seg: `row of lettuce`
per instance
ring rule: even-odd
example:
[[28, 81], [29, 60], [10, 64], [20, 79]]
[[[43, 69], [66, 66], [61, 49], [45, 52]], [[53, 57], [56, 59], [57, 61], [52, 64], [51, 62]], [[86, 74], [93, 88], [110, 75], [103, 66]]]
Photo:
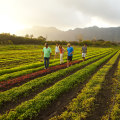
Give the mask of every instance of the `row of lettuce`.
[[[38, 63], [34, 63], [27, 65], [21, 65], [21, 66], [9, 69], [0, 70], [0, 75], [4, 75], [3, 74], [15, 72], [28, 69], [39, 67], [43, 65], [43, 63], [37, 62]], [[105, 50], [107, 49], [103, 50], [98, 50], [98, 52], [108, 51], [112, 50], [110, 47], [109, 49]], [[54, 59], [56, 60], [51, 60], [50, 63], [58, 62], [60, 60], [58, 59]], [[81, 58], [82, 57], [78, 54], [76, 54], [75, 53], [74, 58], [79, 57]], [[89, 51], [88, 55], [89, 54], [93, 51]]]
[[115, 73], [115, 78], [114, 78], [116, 81], [116, 88], [115, 95], [115, 99], [112, 110], [111, 109], [110, 118], [113, 120], [119, 120], [120, 118], [120, 61], [119, 59], [118, 68], [117, 66], [117, 71]]
[[31, 64], [29, 63], [33, 62], [31, 63], [39, 61], [41, 53], [40, 51], [33, 51], [33, 53], [31, 49], [31, 51], [26, 51], [20, 50], [16, 52], [14, 49], [14, 52], [13, 50], [11, 54], [11, 51], [3, 52], [2, 54], [0, 51], [0, 59], [1, 57], [0, 62], [1, 69], [9, 68], [7, 69], [12, 68], [19, 65], [24, 64]]
[[[56, 116], [50, 119], [51, 120], [80, 120], [87, 119], [91, 113], [92, 110], [93, 112], [95, 105], [95, 99], [102, 87], [102, 83], [105, 81], [105, 77], [107, 74], [109, 70], [111, 70], [119, 55], [119, 51], [115, 56], [100, 69], [89, 81], [78, 96], [72, 100], [72, 101], [67, 108], [68, 109], [61, 114], [62, 115]], [[115, 109], [113, 109], [112, 114], [112, 120], [119, 120], [120, 117], [120, 110], [117, 103], [115, 106]], [[116, 118], [116, 119], [114, 118], [117, 112], [119, 113], [119, 114]], [[116, 111], [116, 107], [117, 105], [117, 110], [119, 111]], [[120, 66], [120, 63], [119, 64]], [[120, 94], [119, 95], [120, 97]]]
[[[32, 50], [30, 54], [29, 52], [24, 53], [24, 52], [20, 54], [18, 53], [14, 54], [14, 52], [12, 56], [11, 54], [9, 55], [10, 54], [6, 55], [0, 55], [1, 60], [0, 58], [0, 64], [3, 65], [11, 62], [12, 63], [16, 63], [25, 62], [25, 61], [29, 63], [30, 63], [30, 61], [34, 62], [35, 60], [35, 62], [40, 60], [41, 58], [41, 51], [35, 52], [37, 51], [32, 52]], [[77, 54], [78, 54], [78, 52], [74, 53]]]
[[[3, 69], [8, 69], [13, 68], [18, 66], [18, 67], [22, 65], [28, 65], [32, 63], [38, 62], [42, 59], [41, 55], [41, 51], [39, 49], [37, 50], [29, 50], [31, 51], [27, 50], [29, 51], [24, 50], [20, 50], [16, 52], [16, 50], [13, 51], [12, 54], [9, 54], [9, 52], [11, 52], [12, 51], [8, 51], [3, 53], [0, 52], [0, 59], [1, 57], [0, 62], [0, 67], [1, 71]], [[101, 50], [102, 48], [88, 47], [88, 52], [91, 51], [95, 51], [99, 50], [97, 51]], [[76, 47], [74, 48], [75, 50], [74, 54], [80, 54], [81, 50], [81, 49]], [[54, 57], [54, 52], [52, 52], [52, 56], [51, 59], [55, 58]], [[67, 52], [65, 52], [64, 55], [64, 59], [66, 59], [65, 55], [66, 56], [67, 56]], [[107, 48], [103, 48], [105, 50], [109, 49]], [[7, 52], [8, 54], [6, 55]]]
[[[1, 64], [1, 62], [12, 61], [19, 60], [27, 58], [32, 58], [30, 59], [35, 58], [36, 58], [41, 56], [41, 52], [43, 51], [39, 50], [26, 50], [28, 51], [22, 50], [18, 50], [20, 51], [9, 51], [0, 53], [0, 59], [1, 57], [0, 62]], [[98, 49], [96, 50], [101, 50], [101, 48], [92, 48], [88, 49], [88, 51], [94, 50]], [[80, 51], [76, 51], [75, 54], [78, 54], [79, 52]], [[107, 47], [106, 49], [108, 49]], [[66, 52], [65, 53], [66, 55]]]
[[[50, 69], [46, 71], [45, 70], [41, 70], [28, 74], [22, 76], [7, 80], [8, 81], [4, 81], [0, 82], [0, 90], [4, 91], [5, 90], [12, 88], [12, 86], [17, 85], [15, 84], [19, 85], [19, 83], [25, 82], [29, 82], [27, 81], [35, 78], [39, 76], [44, 76], [42, 75], [47, 74], [61, 69], [66, 68], [66, 64], [64, 64], [62, 65], [54, 66]], [[88, 54], [88, 57], [85, 59], [87, 60], [100, 55], [102, 54], [105, 55], [103, 54], [108, 54], [113, 51], [107, 51], [109, 52], [100, 53], [96, 55], [97, 54], [89, 56]], [[73, 64], [79, 63], [79, 62], [83, 60], [76, 60], [72, 62], [74, 63]]]
[[64, 69], [62, 69], [53, 73], [49, 74], [45, 76], [34, 79], [29, 82], [28, 82], [24, 84], [19, 87], [16, 87], [11, 89], [4, 92], [1, 92], [0, 95], [0, 107], [1, 109], [3, 104], [5, 107], [5, 104], [9, 102], [9, 103], [14, 102], [18, 99], [25, 97], [28, 97], [31, 93], [36, 91], [39, 88], [44, 88], [45, 86], [53, 83], [56, 82], [64, 76], [65, 77], [72, 73], [89, 64], [92, 62], [93, 62], [103, 57], [104, 57], [110, 53], [106, 53], [101, 55], [100, 55], [96, 57], [90, 59], [84, 62], [82, 62], [78, 64], [76, 64], [68, 68]]
[[[0, 82], [3, 81], [7, 81], [5, 80], [11, 79], [24, 75], [32, 73], [40, 70], [44, 69], [44, 67], [43, 63], [36, 63], [26, 66], [19, 67], [11, 69], [1, 70], [0, 73], [1, 74], [0, 78]], [[111, 51], [109, 50], [110, 51], [106, 51], [100, 52], [90, 53], [87, 55], [87, 59], [91, 58], [92, 57], [99, 56], [97, 55], [104, 54], [110, 52], [112, 52], [112, 49]], [[55, 60], [51, 61], [50, 67], [51, 66], [59, 65], [59, 60], [55, 61], [53, 61]], [[77, 60], [77, 59], [81, 60], [79, 57], [81, 56], [77, 55], [75, 56], [74, 56], [73, 60]], [[67, 60], [64, 61], [67, 62]]]
[[[0, 75], [1, 75], [5, 74], [19, 71], [28, 69], [40, 67], [44, 65], [43, 61], [42, 63], [38, 62], [37, 63], [33, 63], [28, 65], [21, 65], [21, 66], [9, 69], [0, 70]], [[51, 60], [50, 63], [51, 64], [59, 61], [59, 59], [54, 59], [56, 60]], [[77, 55], [74, 56], [75, 58], [79, 56]]]
[[[17, 55], [13, 55], [15, 56], [12, 58], [7, 59], [9, 58], [6, 59], [6, 58], [0, 60], [0, 63], [9, 62], [18, 61], [30, 59], [35, 59], [40, 58], [40, 55], [35, 55], [37, 54], [33, 55], [27, 55], [27, 54], [24, 56], [17, 57]], [[39, 52], [39, 54], [40, 54], [40, 53]]]
[[[32, 119], [34, 117], [38, 116], [39, 112], [47, 107], [48, 105], [53, 104], [54, 101], [57, 100], [58, 97], [60, 97], [60, 95], [65, 93], [65, 92], [69, 91], [73, 88], [74, 88], [79, 85], [80, 85], [85, 82], [85, 80], [89, 78], [97, 69], [100, 66], [107, 61], [111, 57], [115, 54], [116, 51], [108, 55], [107, 55], [99, 60], [87, 66], [80, 70], [79, 70], [75, 73], [59, 81], [52, 86], [46, 89], [40, 93], [38, 94], [32, 99], [22, 103], [19, 105], [14, 109], [9, 111], [10, 112], [5, 114], [1, 116], [0, 115], [0, 119], [5, 120], [18, 119], [16, 120]], [[114, 62], [115, 58], [119, 55], [117, 53], [109, 63]], [[50, 80], [48, 77], [47, 82], [51, 81]], [[76, 66], [81, 65], [79, 64], [75, 66], [78, 67]], [[82, 63], [85, 64], [85, 63], [86, 62]], [[69, 67], [68, 71], [70, 69]], [[18, 92], [20, 90], [19, 88]], [[71, 68], [72, 69], [75, 67]], [[51, 76], [53, 76], [52, 74]], [[5, 99], [7, 99], [6, 97]], [[23, 88], [24, 90], [24, 87]]]

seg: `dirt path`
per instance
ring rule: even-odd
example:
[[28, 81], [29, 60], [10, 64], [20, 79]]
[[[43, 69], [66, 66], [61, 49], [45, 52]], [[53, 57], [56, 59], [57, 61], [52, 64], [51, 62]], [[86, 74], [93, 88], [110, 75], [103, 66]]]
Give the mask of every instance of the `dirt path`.
[[117, 69], [117, 67], [119, 59], [117, 59], [111, 70], [108, 72], [105, 78], [105, 80], [102, 85], [101, 91], [99, 93], [96, 97], [95, 103], [93, 104], [95, 104], [94, 108], [95, 106], [94, 110], [89, 117], [86, 118], [86, 120], [101, 120], [102, 116], [103, 116], [108, 112], [109, 108], [112, 103], [111, 99], [112, 99], [114, 93], [113, 90], [114, 84], [114, 80], [112, 79], [114, 76], [114, 74]]

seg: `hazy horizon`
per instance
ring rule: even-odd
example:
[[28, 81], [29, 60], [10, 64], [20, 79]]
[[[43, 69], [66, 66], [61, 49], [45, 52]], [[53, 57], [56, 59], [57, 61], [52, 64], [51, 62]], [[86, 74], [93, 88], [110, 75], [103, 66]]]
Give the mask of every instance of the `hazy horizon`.
[[104, 27], [119, 27], [120, 25], [120, 6], [119, 8], [120, 1], [116, 0], [86, 0], [58, 0], [10, 0], [6, 0], [2, 1], [2, 0], [0, 2], [0, 13], [1, 17], [0, 21], [0, 33], [2, 32], [6, 32], [15, 34], [18, 32], [17, 31], [21, 30], [35, 26], [55, 27], [58, 29], [65, 31], [70, 29], [81, 28], [89, 27], [93, 26]]

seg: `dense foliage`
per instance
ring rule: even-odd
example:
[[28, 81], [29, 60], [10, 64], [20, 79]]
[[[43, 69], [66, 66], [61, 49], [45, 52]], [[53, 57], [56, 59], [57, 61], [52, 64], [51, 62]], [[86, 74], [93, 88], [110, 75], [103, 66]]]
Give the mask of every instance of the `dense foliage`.
[[[45, 38], [41, 36], [40, 36], [37, 38], [33, 38], [33, 35], [25, 35], [25, 37], [20, 36], [16, 36], [15, 34], [12, 35], [8, 33], [1, 33], [0, 36], [0, 44], [3, 45], [9, 45], [7, 44], [11, 45], [16, 44], [14, 45], [23, 44], [37, 44], [35, 45], [42, 44], [42, 45], [46, 42], [46, 38]], [[70, 42], [74, 45], [82, 45], [86, 44], [90, 46], [117, 46], [118, 44], [113, 42], [101, 40], [85, 40], [83, 41], [68, 41]], [[65, 45], [69, 42], [65, 41], [47, 41], [49, 44], [54, 45], [55, 45], [56, 43]]]

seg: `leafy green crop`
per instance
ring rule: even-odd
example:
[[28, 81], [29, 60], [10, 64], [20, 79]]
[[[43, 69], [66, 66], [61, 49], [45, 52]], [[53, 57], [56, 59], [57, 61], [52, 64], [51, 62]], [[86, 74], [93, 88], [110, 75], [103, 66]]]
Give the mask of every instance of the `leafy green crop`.
[[101, 58], [109, 54], [110, 53], [105, 53], [105, 54], [98, 56], [83, 62], [78, 64], [76, 64], [68, 68], [59, 70], [60, 71], [55, 72], [39, 78], [37, 78], [33, 80], [22, 85], [23, 86], [13, 88], [4, 92], [1, 92], [0, 95], [0, 106], [1, 108], [4, 103], [5, 105], [5, 102], [11, 102], [9, 101], [13, 102], [14, 100], [14, 102], [18, 100], [16, 99], [19, 99], [20, 96], [20, 98], [30, 96], [28, 95], [32, 92], [34, 92], [39, 88], [41, 88], [54, 82], [55, 81], [59, 80], [62, 76], [66, 77], [67, 75], [67, 74], [71, 73], [76, 70], [78, 70], [82, 67]]
[[53, 101], [57, 99], [60, 95], [67, 91], [71, 90], [71, 88], [73, 88], [81, 83], [82, 83], [92, 74], [96, 71], [97, 67], [98, 67], [103, 63], [109, 59], [114, 53], [111, 54], [101, 59], [96, 62], [91, 64], [84, 68], [69, 76], [56, 83], [51, 87], [47, 89], [40, 93], [32, 99], [23, 103], [15, 108], [14, 110], [10, 110], [10, 111], [7, 115], [7, 113], [2, 116], [1, 115], [1, 119], [8, 120], [15, 119], [19, 120], [28, 119], [32, 119], [33, 116], [37, 116], [39, 112], [43, 109], [45, 109], [48, 105], [53, 103]]
[[[94, 110], [94, 103], [96, 95], [98, 94], [101, 88], [102, 84], [105, 79], [105, 76], [112, 67], [116, 61], [119, 55], [119, 53], [118, 53], [113, 57], [93, 76], [86, 85], [81, 92], [77, 97], [78, 98], [73, 99], [72, 101], [67, 108], [68, 109], [59, 116], [56, 116], [50, 119], [53, 120], [79, 120], [86, 119], [86, 118], [90, 112], [91, 112], [93, 108]], [[116, 120], [118, 120], [117, 118]]]

